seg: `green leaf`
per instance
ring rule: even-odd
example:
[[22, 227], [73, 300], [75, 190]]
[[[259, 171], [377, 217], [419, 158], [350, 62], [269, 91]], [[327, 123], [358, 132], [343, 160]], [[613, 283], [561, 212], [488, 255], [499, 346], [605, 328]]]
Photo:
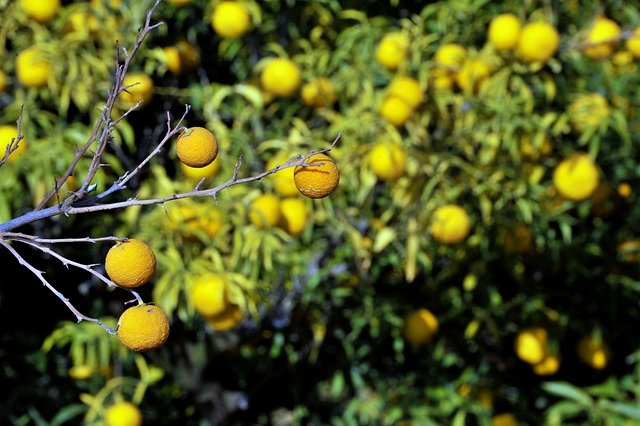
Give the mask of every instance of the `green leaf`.
[[542, 388], [548, 393], [574, 401], [585, 406], [589, 406], [593, 404], [593, 400], [587, 393], [575, 386], [567, 382], [558, 381], [556, 382], [547, 382], [542, 384]]
[[78, 416], [83, 413], [87, 411], [87, 406], [83, 404], [73, 404], [63, 408], [53, 417], [52, 422], [54, 424], [63, 424]]
[[629, 419], [640, 420], [640, 407], [623, 402], [612, 402], [605, 400], [602, 405], [609, 411], [628, 417]]

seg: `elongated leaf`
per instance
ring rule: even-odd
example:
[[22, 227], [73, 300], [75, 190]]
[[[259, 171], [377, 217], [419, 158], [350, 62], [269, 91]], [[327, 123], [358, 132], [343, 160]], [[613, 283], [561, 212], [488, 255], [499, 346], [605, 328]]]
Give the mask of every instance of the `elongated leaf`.
[[567, 382], [558, 381], [556, 382], [547, 382], [542, 384], [542, 388], [548, 393], [574, 401], [586, 406], [593, 404], [593, 400], [587, 393], [575, 386]]

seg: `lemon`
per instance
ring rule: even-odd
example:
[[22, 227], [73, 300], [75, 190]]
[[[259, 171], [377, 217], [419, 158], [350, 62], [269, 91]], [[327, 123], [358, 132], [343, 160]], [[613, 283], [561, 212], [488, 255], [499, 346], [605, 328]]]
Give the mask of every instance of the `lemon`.
[[165, 64], [167, 68], [172, 74], [176, 75], [181, 73], [181, 65], [180, 52], [176, 46], [168, 46], [163, 48], [162, 47], [163, 59]]
[[[14, 147], [18, 134], [18, 129], [16, 125], [0, 125], [0, 147], [3, 151], [0, 151], [0, 159], [4, 156], [7, 147], [11, 142], [13, 138], [14, 141]], [[6, 162], [10, 164], [15, 162], [24, 155], [28, 145], [27, 140], [24, 138], [19, 141], [17, 148], [7, 157]]]
[[212, 132], [203, 127], [192, 127], [183, 131], [178, 138], [176, 144], [177, 155], [180, 161], [189, 167], [198, 168], [204, 167], [210, 165], [216, 158], [218, 154], [218, 141]]
[[261, 72], [260, 79], [263, 89], [274, 96], [283, 97], [287, 97], [293, 95], [299, 87], [301, 78], [301, 73], [299, 67], [292, 60], [285, 58], [274, 58], [269, 60]]
[[402, 332], [405, 340], [414, 346], [418, 346], [426, 344], [430, 341], [438, 331], [439, 325], [437, 318], [432, 312], [425, 308], [421, 308], [412, 312], [405, 317]]
[[245, 34], [249, 29], [251, 25], [251, 21], [250, 16], [244, 4], [238, 1], [221, 1], [214, 6], [211, 16], [211, 23], [212, 27], [217, 34], [224, 38], [238, 38]]
[[429, 73], [429, 78], [430, 86], [434, 92], [449, 91], [453, 89], [455, 80], [455, 73], [450, 72], [446, 70], [439, 68], [432, 68]]
[[529, 327], [519, 331], [515, 340], [515, 351], [517, 356], [523, 361], [532, 365], [538, 364], [544, 360], [548, 353], [548, 333], [544, 328], [538, 327]]
[[[274, 186], [276, 193], [282, 197], [290, 197], [300, 194], [294, 182], [294, 170], [292, 166], [278, 171], [273, 174]], [[281, 152], [275, 155], [268, 160], [266, 166], [266, 170], [271, 170], [278, 166], [287, 162], [291, 157], [291, 156]]]
[[468, 235], [470, 231], [470, 217], [464, 208], [456, 204], [448, 204], [437, 208], [433, 213], [430, 231], [433, 238], [437, 241], [444, 244], [456, 244], [463, 241]]
[[413, 109], [418, 107], [423, 102], [424, 98], [423, 91], [418, 81], [412, 77], [406, 76], [397, 76], [392, 79], [387, 89], [387, 94], [397, 97], [401, 99]]
[[583, 49], [583, 53], [587, 56], [594, 59], [602, 59], [610, 57], [613, 53], [619, 41], [621, 29], [616, 22], [603, 16], [599, 16], [595, 20], [593, 24], [586, 34], [584, 38], [585, 47]]
[[578, 341], [576, 349], [579, 359], [586, 364], [597, 370], [602, 370], [608, 365], [611, 358], [611, 350], [607, 344], [607, 343], [602, 340], [589, 335], [590, 336], [585, 336]]
[[288, 233], [293, 236], [298, 236], [304, 231], [307, 221], [307, 209], [304, 200], [296, 197], [297, 198], [286, 198], [281, 201], [280, 205], [281, 215], [280, 226]]
[[132, 403], [125, 401], [120, 401], [108, 407], [105, 413], [105, 426], [138, 426], [142, 425], [143, 417], [139, 407]]
[[384, 35], [376, 47], [375, 56], [377, 62], [385, 68], [389, 70], [395, 70], [405, 60], [409, 45], [409, 37], [405, 33], [394, 31]]
[[404, 149], [397, 144], [384, 142], [380, 142], [375, 145], [369, 154], [369, 164], [373, 171], [379, 179], [386, 181], [395, 180], [404, 174], [406, 166], [406, 153]]
[[226, 282], [222, 277], [216, 274], [206, 274], [198, 277], [194, 280], [191, 295], [191, 300], [195, 310], [199, 314], [205, 317], [210, 317], [222, 313], [228, 306]]
[[123, 82], [123, 91], [119, 94], [118, 99], [122, 107], [127, 109], [131, 108], [139, 102], [141, 107], [149, 103], [153, 95], [154, 85], [152, 78], [147, 74], [140, 72], [131, 72], [124, 77]]
[[330, 79], [323, 77], [318, 77], [303, 85], [301, 89], [301, 96], [304, 102], [307, 106], [319, 108], [332, 106], [336, 102], [337, 98], [334, 86]]
[[310, 198], [317, 199], [326, 197], [332, 193], [339, 185], [340, 175], [338, 167], [334, 161], [326, 154], [318, 153], [311, 156], [304, 161], [307, 165], [296, 166], [294, 170], [294, 182], [300, 193]]
[[517, 426], [520, 424], [514, 414], [510, 413], [502, 413], [492, 416], [491, 421], [491, 426]]
[[180, 169], [182, 174], [189, 179], [196, 181], [200, 181], [202, 179], [209, 179], [215, 177], [218, 173], [220, 169], [220, 161], [218, 156], [211, 163], [203, 167], [191, 167], [180, 161]]
[[553, 183], [560, 195], [570, 200], [579, 201], [587, 199], [596, 189], [600, 182], [598, 167], [588, 154], [584, 153], [576, 153], [561, 161], [556, 167], [553, 173]]
[[169, 205], [167, 208], [167, 220], [168, 229], [179, 232], [188, 239], [204, 235], [212, 238], [216, 237], [223, 225], [223, 219], [220, 209], [207, 203], [196, 202], [191, 199], [184, 199], [176, 201], [177, 205]]
[[199, 64], [201, 59], [199, 48], [195, 45], [187, 41], [182, 40], [176, 43], [175, 45], [162, 48], [163, 60], [165, 65], [170, 72], [175, 75], [185, 74], [194, 70]]
[[142, 241], [135, 239], [129, 239], [123, 242], [120, 242], [110, 248], [105, 259], [105, 269], [110, 279], [115, 283], [122, 287], [132, 289], [140, 286], [151, 280], [156, 270], [156, 259], [155, 255], [149, 246]]
[[264, 193], [255, 198], [252, 202], [250, 207], [249, 216], [250, 221], [259, 228], [273, 227], [277, 225], [281, 217], [281, 210], [279, 198], [273, 194], [268, 193]]
[[541, 362], [532, 366], [532, 368], [535, 374], [543, 376], [555, 374], [559, 369], [560, 365], [560, 361], [558, 356], [554, 355], [547, 355]]
[[434, 61], [437, 66], [452, 71], [458, 71], [467, 58], [467, 52], [464, 46], [457, 43], [446, 43], [439, 46], [434, 55]]
[[640, 27], [636, 27], [626, 41], [625, 44], [626, 49], [636, 58], [640, 58]]
[[488, 30], [488, 38], [489, 44], [493, 46], [496, 50], [513, 50], [516, 48], [521, 32], [521, 23], [519, 18], [513, 13], [503, 13], [494, 17], [491, 21]]
[[491, 67], [482, 58], [468, 58], [464, 63], [461, 69], [456, 75], [456, 82], [458, 86], [463, 92], [468, 94], [473, 93], [477, 93], [483, 82], [491, 75]]
[[20, 9], [29, 17], [41, 23], [45, 23], [51, 20], [56, 16], [60, 9], [60, 0], [19, 0]]
[[21, 85], [26, 88], [39, 88], [45, 86], [48, 81], [51, 69], [51, 65], [47, 55], [41, 48], [35, 47], [29, 47], [20, 52], [17, 56], [16, 61], [16, 78]]
[[413, 111], [410, 105], [406, 103], [403, 99], [397, 96], [391, 95], [385, 97], [379, 105], [379, 114], [393, 125], [397, 127], [403, 126], [409, 119]]
[[542, 21], [537, 21], [526, 24], [522, 29], [516, 50], [517, 55], [523, 62], [546, 62], [554, 56], [559, 46], [560, 40], [558, 32], [554, 26], [549, 23]]
[[569, 119], [574, 128], [579, 132], [583, 132], [592, 128], [597, 127], [603, 124], [609, 119], [611, 112], [607, 99], [598, 93], [589, 93], [579, 95], [569, 104], [568, 111]]
[[160, 307], [152, 305], [143, 304], [126, 309], [121, 315], [118, 321], [117, 335], [122, 345], [131, 350], [137, 352], [145, 352], [156, 349], [163, 345], [169, 337], [169, 322], [165, 313]]
[[94, 368], [89, 365], [80, 365], [69, 368], [68, 372], [68, 376], [76, 380], [85, 380], [91, 377], [94, 373]]
[[244, 316], [242, 309], [235, 305], [231, 304], [224, 311], [217, 315], [206, 318], [206, 321], [213, 330], [220, 331], [224, 331], [229, 330], [237, 326], [242, 320]]

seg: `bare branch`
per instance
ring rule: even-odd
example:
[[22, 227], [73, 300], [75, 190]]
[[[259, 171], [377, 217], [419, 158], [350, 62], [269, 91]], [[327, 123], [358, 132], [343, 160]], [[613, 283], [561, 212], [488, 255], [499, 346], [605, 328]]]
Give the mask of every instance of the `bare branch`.
[[[21, 105], [20, 110], [19, 116], [16, 122], [17, 126], [18, 133], [16, 137], [11, 139], [8, 145], [6, 145], [5, 152], [3, 156], [0, 160], [0, 167], [5, 164], [9, 157], [14, 151], [18, 149], [20, 141], [24, 140], [24, 135], [22, 132], [21, 124], [23, 117], [24, 105]], [[1, 144], [4, 141], [0, 141]]]

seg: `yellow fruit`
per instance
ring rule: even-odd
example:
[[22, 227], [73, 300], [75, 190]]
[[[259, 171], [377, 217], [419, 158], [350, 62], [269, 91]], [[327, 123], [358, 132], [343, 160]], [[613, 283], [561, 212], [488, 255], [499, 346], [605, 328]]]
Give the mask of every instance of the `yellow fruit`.
[[117, 335], [122, 345], [129, 349], [136, 352], [145, 352], [156, 349], [164, 344], [168, 338], [170, 329], [168, 319], [164, 311], [158, 306], [144, 304], [131, 307], [125, 310], [121, 315], [118, 321]]
[[336, 102], [337, 98], [333, 84], [327, 77], [318, 77], [302, 86], [301, 91], [301, 96], [304, 102], [307, 106], [320, 108], [323, 107], [330, 107]]
[[574, 128], [579, 132], [583, 132], [594, 127], [602, 125], [607, 121], [611, 114], [608, 102], [606, 98], [598, 93], [589, 93], [579, 95], [569, 104], [568, 111], [569, 119]]
[[496, 16], [491, 20], [488, 31], [488, 42], [497, 50], [512, 50], [516, 48], [520, 37], [521, 29], [521, 24], [519, 19], [515, 14], [509, 13], [503, 13]]
[[444, 69], [438, 68], [434, 68], [430, 70], [429, 75], [430, 86], [432, 87], [435, 92], [442, 91], [448, 91], [452, 90], [454, 86], [455, 72], [451, 72]]
[[207, 274], [199, 277], [194, 280], [191, 295], [191, 299], [195, 310], [199, 314], [205, 317], [210, 317], [220, 314], [226, 309], [229, 304], [227, 297], [227, 289], [225, 280], [221, 276], [214, 274]]
[[202, 203], [196, 202], [190, 199], [183, 199], [176, 202], [179, 205], [169, 205], [167, 209], [169, 229], [181, 232], [185, 238], [197, 237], [203, 234], [214, 239], [222, 227], [223, 223], [222, 214], [219, 208], [208, 203]]
[[248, 31], [251, 24], [250, 16], [247, 9], [244, 4], [238, 1], [221, 1], [214, 6], [211, 16], [211, 23], [212, 27], [217, 34], [224, 38], [235, 38], [240, 37]]
[[625, 41], [625, 46], [628, 51], [632, 53], [635, 58], [640, 58], [640, 27], [636, 27], [631, 34], [629, 38]]
[[[274, 187], [277, 193], [282, 197], [290, 197], [300, 194], [294, 182], [294, 167], [288, 167], [274, 173], [272, 179], [274, 179]], [[278, 166], [284, 164], [292, 157], [284, 153], [278, 153], [269, 159], [266, 165], [266, 170], [271, 170]]]
[[[7, 147], [11, 142], [13, 138], [15, 147], [15, 139], [17, 139], [18, 133], [18, 129], [16, 125], [0, 125], [0, 159], [4, 156]], [[28, 144], [26, 139], [24, 137], [19, 143], [16, 149], [7, 157], [6, 162], [9, 164], [14, 163], [23, 156]]]
[[91, 366], [87, 365], [80, 365], [69, 368], [68, 372], [68, 376], [76, 380], [85, 380], [89, 378], [94, 374], [94, 370]]
[[260, 78], [263, 89], [274, 96], [283, 97], [287, 97], [293, 95], [299, 87], [301, 78], [301, 73], [299, 68], [292, 60], [285, 58], [273, 58], [266, 64], [261, 73]]
[[154, 85], [152, 78], [146, 74], [139, 72], [133, 72], [125, 75], [123, 82], [123, 88], [126, 88], [117, 96], [122, 107], [128, 109], [141, 102], [140, 107], [146, 105], [151, 99], [153, 95]]
[[213, 177], [217, 175], [220, 169], [220, 161], [217, 156], [211, 163], [203, 167], [191, 167], [180, 161], [180, 169], [182, 174], [189, 179], [196, 181], [203, 179], [208, 179]]
[[107, 253], [105, 261], [105, 267], [107, 274], [111, 280], [120, 286], [129, 289], [138, 287], [148, 282], [154, 276], [156, 269], [156, 258], [150, 247], [142, 241], [134, 239], [128, 239], [111, 247]]
[[70, 13], [67, 17], [62, 29], [62, 33], [66, 35], [68, 34], [77, 33], [92, 34], [97, 32], [100, 28], [100, 23], [97, 17], [88, 10], [77, 10]]
[[631, 187], [628, 183], [624, 182], [618, 185], [617, 189], [617, 193], [623, 198], [628, 198], [632, 193], [632, 189]]
[[281, 217], [280, 226], [292, 236], [298, 236], [304, 231], [307, 220], [307, 213], [306, 205], [303, 199], [297, 198], [285, 198], [280, 202]]
[[571, 200], [578, 201], [587, 199], [596, 189], [600, 182], [598, 167], [588, 154], [584, 153], [578, 153], [570, 156], [559, 163], [554, 170], [553, 175], [553, 182], [555, 187], [561, 196]]
[[584, 38], [584, 44], [583, 53], [590, 58], [599, 59], [607, 58], [611, 56], [619, 42], [621, 29], [616, 22], [603, 16], [598, 16]]
[[543, 21], [527, 23], [522, 29], [516, 50], [517, 55], [523, 62], [546, 62], [554, 56], [559, 46], [560, 38], [558, 32], [553, 25]]
[[434, 61], [437, 66], [452, 71], [458, 71], [467, 58], [467, 51], [462, 45], [455, 43], [447, 43], [440, 46], [436, 51], [434, 55]]
[[187, 73], [192, 71], [197, 68], [200, 63], [201, 59], [200, 51], [198, 46], [185, 40], [181, 40], [176, 43], [175, 46], [178, 50], [180, 61], [180, 73]]
[[458, 205], [454, 204], [450, 204], [439, 207], [434, 211], [430, 230], [432, 237], [437, 241], [444, 244], [456, 244], [463, 241], [468, 235], [470, 231], [470, 218], [465, 209]]
[[388, 180], [394, 180], [403, 175], [406, 167], [406, 153], [402, 147], [396, 144], [383, 142], [380, 142], [374, 146], [369, 155], [369, 163], [373, 171], [379, 179], [387, 181]]
[[281, 209], [279, 197], [269, 193], [265, 193], [260, 195], [253, 200], [250, 207], [249, 216], [250, 221], [259, 228], [273, 227], [277, 225], [281, 217]]
[[38, 47], [29, 47], [20, 52], [17, 56], [16, 61], [16, 78], [21, 85], [26, 88], [40, 88], [47, 84], [51, 70], [51, 66], [48, 54]]
[[143, 417], [139, 408], [133, 403], [122, 401], [123, 402], [118, 402], [108, 407], [105, 413], [105, 426], [141, 426], [143, 421]]
[[456, 73], [456, 82], [458, 86], [463, 92], [468, 94], [473, 93], [477, 93], [483, 82], [491, 75], [491, 69], [490, 65], [480, 58], [469, 58], [464, 63], [460, 71]]
[[416, 79], [406, 76], [395, 76], [386, 90], [389, 95], [397, 97], [401, 99], [413, 109], [418, 107], [422, 103], [424, 98], [423, 91], [419, 83]]
[[178, 138], [176, 144], [177, 155], [180, 161], [189, 167], [198, 168], [204, 167], [210, 165], [216, 158], [218, 154], [218, 141], [212, 132], [205, 128], [201, 127], [191, 127], [182, 132]]
[[211, 328], [217, 331], [224, 331], [229, 330], [237, 326], [241, 322], [244, 317], [244, 313], [238, 306], [234, 305], [229, 305], [224, 311], [217, 315], [210, 317], [206, 318], [206, 322], [208, 323]]
[[529, 225], [518, 223], [513, 227], [503, 228], [499, 230], [498, 239], [507, 253], [518, 254], [523, 254], [532, 252], [535, 248], [534, 235]]
[[611, 358], [611, 351], [608, 345], [603, 341], [592, 336], [585, 336], [579, 340], [576, 348], [579, 359], [586, 364], [597, 370], [602, 370], [607, 366]]
[[378, 44], [375, 53], [376, 61], [385, 68], [389, 70], [395, 70], [405, 60], [409, 45], [409, 36], [400, 32], [391, 32], [383, 36], [383, 37]]
[[60, 9], [60, 0], [20, 0], [19, 3], [20, 9], [29, 17], [41, 23], [46, 23], [56, 16]]
[[516, 417], [511, 413], [503, 413], [492, 416], [491, 422], [491, 426], [518, 426], [519, 423]]
[[433, 337], [437, 333], [439, 325], [438, 321], [434, 314], [427, 309], [422, 308], [410, 313], [405, 319], [402, 332], [404, 337], [411, 345], [416, 346], [427, 344]]
[[304, 162], [310, 166], [296, 166], [294, 170], [294, 182], [300, 193], [310, 198], [317, 199], [326, 197], [332, 193], [339, 185], [340, 173], [337, 165], [331, 158], [324, 154], [320, 153], [311, 156]]
[[546, 330], [540, 327], [531, 327], [520, 330], [515, 341], [515, 351], [517, 356], [523, 361], [532, 365], [538, 364], [544, 360], [548, 353], [548, 334]]
[[180, 74], [181, 70], [181, 66], [180, 53], [177, 47], [173, 46], [163, 47], [162, 51], [164, 56], [164, 62], [168, 70], [175, 75]]
[[560, 361], [558, 356], [554, 355], [547, 355], [541, 362], [532, 366], [532, 368], [535, 374], [544, 376], [548, 375], [552, 375], [556, 373], [559, 369], [560, 365]]
[[392, 96], [386, 96], [382, 101], [379, 107], [379, 114], [393, 125], [397, 127], [403, 126], [407, 122], [413, 111], [410, 105], [399, 97], [391, 95]]
[[0, 93], [2, 93], [6, 91], [7, 85], [7, 78], [6, 74], [2, 71], [0, 69]]

